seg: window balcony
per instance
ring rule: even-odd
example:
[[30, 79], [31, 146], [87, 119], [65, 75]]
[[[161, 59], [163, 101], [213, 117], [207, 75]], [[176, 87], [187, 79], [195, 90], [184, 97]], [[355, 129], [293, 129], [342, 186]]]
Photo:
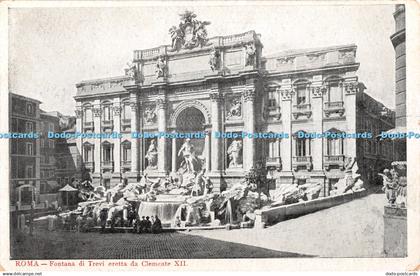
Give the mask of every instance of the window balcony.
[[85, 168], [91, 171], [95, 170], [94, 169], [94, 162], [84, 162], [84, 164]]
[[111, 169], [111, 171], [114, 167], [114, 162], [112, 161], [102, 161], [101, 164], [102, 169]]
[[94, 124], [91, 120], [91, 122], [83, 122], [83, 130], [86, 131], [90, 131], [88, 130], [93, 131], [94, 129]]
[[326, 117], [329, 117], [331, 114], [336, 113], [341, 117], [344, 113], [345, 112], [344, 103], [343, 101], [338, 101], [336, 102], [328, 102], [324, 103], [324, 112]]
[[267, 157], [266, 160], [266, 167], [269, 168], [274, 168], [278, 170], [281, 170], [282, 163], [281, 162], [281, 157]]
[[125, 169], [130, 169], [131, 167], [131, 161], [129, 160], [125, 160], [121, 161], [121, 167]]
[[334, 167], [337, 167], [343, 170], [345, 165], [345, 156], [343, 155], [330, 155], [328, 156], [324, 156], [324, 168], [327, 170], [329, 170]]
[[298, 105], [293, 105], [293, 107], [292, 114], [295, 120], [302, 116], [306, 116], [309, 119], [311, 116], [312, 115], [311, 104], [300, 104]]
[[295, 156], [294, 158], [293, 156], [293, 161], [292, 166], [295, 171], [299, 170], [300, 168], [304, 168], [309, 171], [310, 170], [312, 169], [312, 157], [310, 156]]
[[107, 131], [108, 130], [112, 131], [113, 129], [113, 121], [111, 120], [103, 120], [101, 124], [102, 128], [103, 131]]
[[122, 131], [130, 131], [131, 129], [131, 119], [122, 119], [121, 121], [121, 125]]

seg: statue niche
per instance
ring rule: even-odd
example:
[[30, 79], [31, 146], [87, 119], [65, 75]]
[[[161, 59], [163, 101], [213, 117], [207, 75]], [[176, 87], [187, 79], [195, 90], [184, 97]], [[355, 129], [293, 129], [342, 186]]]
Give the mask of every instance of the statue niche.
[[[180, 139], [175, 140], [176, 149], [171, 149], [176, 151], [176, 160], [173, 160], [177, 170], [182, 174], [187, 173], [193, 174], [201, 170], [205, 162], [204, 153], [204, 139], [195, 138]], [[205, 122], [204, 116], [201, 111], [194, 107], [188, 107], [179, 114], [176, 120], [176, 129], [178, 133], [197, 133], [203, 131], [203, 126]]]
[[156, 140], [154, 139], [152, 139], [149, 144], [148, 149], [146, 153], [145, 158], [147, 160], [147, 164], [146, 169], [151, 170], [157, 169], [158, 152], [157, 149]]
[[229, 159], [229, 168], [241, 168], [242, 166], [242, 141], [238, 140], [233, 140], [229, 146], [227, 152]]

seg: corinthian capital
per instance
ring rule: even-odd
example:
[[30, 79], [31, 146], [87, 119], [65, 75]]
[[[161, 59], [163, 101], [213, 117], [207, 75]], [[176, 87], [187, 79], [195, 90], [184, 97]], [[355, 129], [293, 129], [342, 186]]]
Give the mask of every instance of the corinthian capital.
[[313, 86], [310, 88], [312, 92], [312, 96], [315, 98], [322, 97], [324, 93], [325, 94], [327, 90], [326, 86]]
[[255, 89], [249, 89], [245, 90], [242, 94], [245, 102], [246, 101], [254, 101], [255, 99], [256, 94]]
[[96, 117], [100, 117], [102, 113], [102, 112], [101, 108], [96, 107], [98, 108], [93, 108], [92, 111], [93, 111], [93, 115]]
[[348, 83], [344, 83], [344, 87], [347, 94], [354, 94], [358, 92], [359, 92], [359, 82], [355, 81], [355, 82]]
[[114, 115], [115, 115], [119, 116], [121, 113], [121, 106], [113, 106]]
[[216, 102], [220, 102], [223, 98], [223, 96], [219, 93], [217, 93], [213, 92], [215, 93], [210, 93], [209, 96], [211, 100], [212, 101]]
[[167, 101], [166, 100], [162, 98], [158, 98], [156, 102], [157, 104], [157, 108], [160, 109], [166, 109], [167, 103]]
[[291, 89], [280, 89], [280, 91], [281, 97], [283, 101], [292, 100], [293, 92], [293, 90]]
[[82, 118], [82, 116], [83, 112], [81, 108], [76, 108], [75, 112], [76, 118]]
[[138, 103], [136, 102], [130, 102], [130, 105], [132, 112], [137, 112], [138, 108]]

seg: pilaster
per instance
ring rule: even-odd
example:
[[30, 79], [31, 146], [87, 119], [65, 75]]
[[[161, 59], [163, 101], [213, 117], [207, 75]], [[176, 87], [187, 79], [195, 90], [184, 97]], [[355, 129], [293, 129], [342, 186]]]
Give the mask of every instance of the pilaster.
[[[158, 125], [158, 131], [161, 133], [166, 133], [167, 129], [167, 118], [166, 113], [167, 104], [165, 92], [162, 88], [161, 91], [161, 96], [157, 100]], [[158, 140], [158, 171], [161, 173], [166, 173], [168, 170], [168, 161], [169, 161], [167, 141], [168, 139], [164, 137], [160, 137]]]
[[[244, 109], [246, 110], [245, 114], [244, 123], [244, 128], [245, 132], [250, 133], [255, 133], [255, 99], [256, 93], [254, 87], [245, 90], [242, 95], [244, 100]], [[256, 154], [255, 139], [249, 138], [245, 138], [243, 142], [244, 144], [244, 151], [243, 149], [244, 157], [244, 170], [249, 171], [255, 164], [255, 158]]]
[[288, 172], [292, 172], [292, 103], [293, 91], [289, 81], [281, 85], [280, 89], [281, 101], [281, 115], [283, 127], [283, 131], [289, 135], [289, 138], [283, 139], [281, 141], [281, 148], [280, 146], [281, 153], [282, 167], [282, 171]]
[[[318, 78], [315, 76], [310, 88], [311, 92], [312, 99], [313, 119], [314, 126], [317, 131], [322, 133], [324, 131], [323, 126], [323, 95], [326, 91], [326, 88], [322, 84], [322, 77]], [[314, 171], [319, 171], [317, 172], [323, 171], [323, 157], [324, 153], [323, 148], [323, 138], [316, 138], [318, 139], [313, 139], [311, 156], [313, 161], [313, 167]]]

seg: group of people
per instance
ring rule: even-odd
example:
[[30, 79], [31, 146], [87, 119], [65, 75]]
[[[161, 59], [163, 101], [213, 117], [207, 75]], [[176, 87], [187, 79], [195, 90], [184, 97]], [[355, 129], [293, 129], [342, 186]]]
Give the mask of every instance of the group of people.
[[161, 232], [162, 230], [162, 224], [158, 216], [150, 216], [152, 217], [146, 216], [142, 216], [141, 220], [137, 218], [133, 226], [135, 233], [141, 234], [144, 233], [152, 233], [156, 234]]

